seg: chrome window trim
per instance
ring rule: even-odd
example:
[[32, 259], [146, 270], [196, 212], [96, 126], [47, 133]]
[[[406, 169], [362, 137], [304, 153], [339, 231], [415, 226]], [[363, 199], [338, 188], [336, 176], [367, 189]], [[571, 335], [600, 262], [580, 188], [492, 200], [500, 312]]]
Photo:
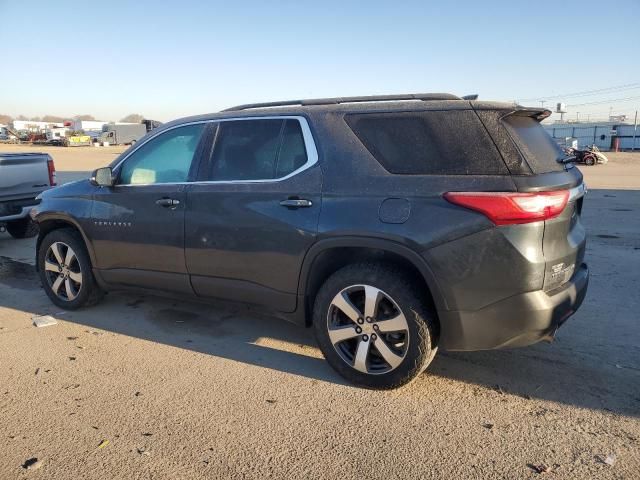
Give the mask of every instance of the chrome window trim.
[[140, 184], [117, 184], [113, 187], [131, 187], [161, 185], [226, 184], [235, 184], [274, 183], [286, 180], [310, 168], [318, 162], [318, 154], [314, 138], [306, 118], [298, 115], [264, 115], [260, 116], [238, 117], [205, 120], [190, 122], [172, 126], [157, 133], [138, 145], [113, 167], [114, 171], [140, 148], [147, 143], [165, 133], [177, 128], [191, 125], [200, 124], [219, 123], [229, 121], [269, 120], [274, 119], [278, 120], [293, 119], [298, 121], [302, 130], [303, 138], [307, 155], [307, 162], [292, 172], [285, 176], [274, 179], [236, 180], [220, 180], [194, 181]]

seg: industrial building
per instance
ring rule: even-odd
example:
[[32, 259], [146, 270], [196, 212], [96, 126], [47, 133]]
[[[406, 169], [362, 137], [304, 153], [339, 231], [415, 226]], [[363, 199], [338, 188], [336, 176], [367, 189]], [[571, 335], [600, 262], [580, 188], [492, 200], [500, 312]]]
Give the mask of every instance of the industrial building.
[[611, 122], [599, 122], [597, 123], [557, 123], [543, 124], [546, 131], [560, 144], [569, 146], [575, 139], [579, 148], [595, 145], [601, 150], [630, 150], [634, 148], [640, 150], [640, 128], [636, 127], [632, 124]]
[[47, 128], [60, 127], [64, 127], [63, 123], [59, 122], [46, 122], [42, 121], [22, 120], [13, 120], [13, 129], [17, 131], [24, 130], [35, 132], [44, 132]]

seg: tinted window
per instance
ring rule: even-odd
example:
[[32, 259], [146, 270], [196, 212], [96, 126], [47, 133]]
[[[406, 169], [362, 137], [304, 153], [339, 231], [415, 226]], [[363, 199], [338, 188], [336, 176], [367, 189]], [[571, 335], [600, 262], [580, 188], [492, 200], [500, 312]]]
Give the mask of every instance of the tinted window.
[[407, 112], [397, 113], [351, 114], [346, 116], [347, 123], [374, 157], [390, 172], [396, 174], [430, 174], [445, 175], [468, 174], [504, 174], [508, 173], [505, 165], [490, 138], [474, 112], [457, 110], [453, 111]]
[[293, 120], [287, 120], [284, 126], [282, 139], [276, 166], [276, 179], [285, 176], [299, 168], [307, 162], [307, 155], [304, 141], [299, 121]]
[[245, 120], [220, 122], [213, 153], [211, 179], [219, 181], [226, 180], [260, 180], [281, 178], [296, 170], [306, 163], [307, 159], [306, 151], [300, 124], [297, 120], [288, 119], [284, 120], [269, 119], [267, 120]]
[[522, 153], [534, 173], [541, 173], [564, 170], [564, 166], [556, 160], [564, 156], [560, 148], [544, 129], [536, 119], [527, 116], [513, 115], [509, 115], [503, 119], [504, 124], [518, 148]]
[[119, 176], [119, 184], [147, 184], [183, 182], [187, 181], [188, 175], [194, 155], [204, 128], [204, 124], [197, 124], [176, 128], [168, 131], [147, 142], [131, 154], [124, 163]]

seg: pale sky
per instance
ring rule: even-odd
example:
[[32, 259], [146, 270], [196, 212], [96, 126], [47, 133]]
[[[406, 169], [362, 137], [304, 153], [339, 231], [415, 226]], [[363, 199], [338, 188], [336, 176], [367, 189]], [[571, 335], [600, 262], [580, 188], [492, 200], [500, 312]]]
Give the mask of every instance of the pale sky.
[[[91, 114], [102, 120], [117, 120], [132, 112], [164, 121], [183, 116], [216, 111], [240, 103], [300, 98], [418, 92], [479, 93], [482, 100], [526, 100], [526, 104], [539, 105], [538, 98], [610, 88], [600, 93], [565, 98], [571, 114], [607, 116], [611, 104], [614, 113], [631, 113], [640, 106], [640, 65], [637, 34], [640, 11], [639, 0], [595, 1], [462, 1], [458, 2], [396, 1], [201, 1], [130, 1], [90, 2], [63, 1], [0, 1], [0, 43], [3, 47], [3, 59], [0, 63], [0, 114], [29, 116]], [[549, 108], [561, 99], [549, 99], [544, 105]]]

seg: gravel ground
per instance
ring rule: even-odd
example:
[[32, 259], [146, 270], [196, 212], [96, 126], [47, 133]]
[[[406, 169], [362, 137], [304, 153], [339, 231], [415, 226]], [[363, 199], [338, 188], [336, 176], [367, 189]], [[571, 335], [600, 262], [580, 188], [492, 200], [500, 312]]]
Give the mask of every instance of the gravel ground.
[[[234, 306], [175, 302], [160, 298], [110, 294], [99, 306], [76, 312], [61, 312], [44, 296], [33, 269], [33, 240], [18, 241], [0, 235], [0, 478], [92, 479], [117, 478], [435, 478], [640, 478], [640, 275], [640, 155], [617, 154], [608, 165], [583, 168], [590, 190], [584, 205], [584, 220], [589, 230], [587, 257], [592, 274], [588, 295], [580, 311], [558, 332], [557, 342], [514, 350], [439, 354], [428, 371], [411, 385], [393, 392], [368, 391], [345, 384], [322, 359], [310, 331]], [[120, 149], [77, 149], [51, 149], [62, 181], [84, 175], [91, 169], [109, 162]], [[33, 316], [51, 314], [58, 324], [35, 329]], [[39, 460], [28, 469], [22, 467], [32, 457]]]

